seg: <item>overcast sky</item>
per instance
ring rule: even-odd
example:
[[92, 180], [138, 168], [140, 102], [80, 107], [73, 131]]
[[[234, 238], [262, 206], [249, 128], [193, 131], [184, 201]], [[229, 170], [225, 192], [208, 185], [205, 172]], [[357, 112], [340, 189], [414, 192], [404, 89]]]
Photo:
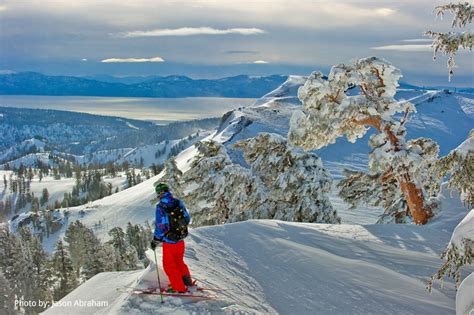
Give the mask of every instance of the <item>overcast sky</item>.
[[[0, 71], [37, 71], [49, 74], [84, 75], [99, 74], [124, 75], [161, 75], [178, 74], [196, 77], [220, 77], [239, 74], [308, 74], [314, 70], [328, 71], [333, 64], [349, 62], [353, 59], [375, 55], [385, 58], [403, 70], [405, 81], [422, 85], [447, 84], [446, 57], [440, 56], [434, 63], [428, 42], [422, 34], [427, 29], [446, 31], [450, 29], [451, 16], [446, 16], [444, 20], [436, 19], [433, 13], [434, 6], [450, 1], [426, 0], [369, 1], [335, 0], [322, 1], [316, 0], [176, 0], [0, 0]], [[456, 61], [460, 65], [452, 84], [473, 86], [473, 54], [460, 53]]]

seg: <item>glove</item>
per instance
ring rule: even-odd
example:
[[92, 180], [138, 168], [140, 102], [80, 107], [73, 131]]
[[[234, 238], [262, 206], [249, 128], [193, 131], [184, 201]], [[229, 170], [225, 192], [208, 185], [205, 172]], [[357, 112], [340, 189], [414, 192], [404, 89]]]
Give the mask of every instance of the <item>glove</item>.
[[161, 242], [159, 239], [154, 238], [151, 242], [150, 244], [150, 248], [154, 251], [156, 248]]

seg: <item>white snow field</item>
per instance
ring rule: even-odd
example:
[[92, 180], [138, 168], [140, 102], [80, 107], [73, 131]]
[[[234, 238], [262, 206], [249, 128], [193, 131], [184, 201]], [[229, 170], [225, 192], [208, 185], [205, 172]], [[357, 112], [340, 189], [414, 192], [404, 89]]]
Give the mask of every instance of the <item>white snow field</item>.
[[[470, 129], [474, 127], [474, 117], [472, 113], [474, 94], [446, 94], [440, 91], [401, 90], [398, 95], [399, 99], [406, 99], [416, 104], [418, 112], [412, 115], [412, 119], [408, 124], [408, 139], [424, 136], [431, 137], [440, 144], [441, 155], [446, 155], [465, 140]], [[295, 96], [298, 87], [305, 81], [302, 77], [290, 76], [288, 81], [274, 91], [258, 100], [255, 107], [235, 109], [224, 116], [217, 131], [204, 139], [211, 139], [224, 144], [229, 154], [235, 163], [243, 163], [242, 153], [230, 147], [234, 142], [256, 136], [261, 132], [271, 132], [286, 136], [289, 128], [289, 120], [294, 110], [302, 107]], [[106, 239], [108, 230], [116, 226], [125, 227], [128, 222], [136, 224], [154, 221], [153, 206], [149, 201], [154, 198], [153, 183], [159, 179], [159, 175], [133, 187], [83, 206], [68, 209], [70, 213], [69, 222], [79, 219], [88, 226], [94, 228], [99, 237]], [[367, 155], [370, 149], [367, 143], [369, 134], [353, 144], [341, 138], [335, 144], [314, 152], [322, 157], [323, 164], [331, 173], [336, 180], [341, 178], [341, 173], [344, 168], [363, 170], [367, 169]], [[375, 223], [383, 210], [362, 205], [354, 209], [340, 199], [335, 188], [329, 197], [342, 219], [342, 223], [351, 223], [362, 224]], [[179, 169], [184, 172], [189, 169], [197, 150], [192, 146], [180, 153], [176, 159]], [[65, 231], [66, 225], [62, 230], [43, 242], [50, 248]]]
[[[116, 287], [131, 286], [147, 287], [156, 285], [153, 281], [156, 274], [153, 265], [142, 271], [98, 274], [61, 300], [65, 307], [53, 307], [44, 314], [203, 314], [213, 313], [306, 314], [454, 314], [456, 291], [451, 280], [446, 281], [442, 290], [436, 283], [431, 294], [425, 288], [430, 276], [444, 263], [438, 258], [449, 242], [454, 228], [468, 212], [455, 193], [444, 191], [440, 197], [442, 202], [440, 213], [425, 226], [387, 224], [381, 225], [374, 224], [382, 210], [359, 207], [350, 210], [336, 195], [335, 191], [329, 196], [345, 225], [298, 223], [267, 220], [254, 220], [238, 223], [192, 229], [187, 240], [186, 260], [193, 276], [200, 280], [201, 286], [224, 288], [218, 295], [220, 299], [207, 301], [165, 297], [165, 304], [160, 304], [160, 296], [133, 296], [116, 291]], [[440, 143], [442, 156], [457, 147], [467, 136], [470, 129], [474, 127], [472, 94], [447, 94], [443, 92], [405, 90], [400, 92], [400, 98], [409, 99], [416, 104], [418, 112], [413, 115], [408, 127], [408, 138], [431, 137]], [[225, 115], [217, 131], [207, 138], [223, 143], [235, 164], [243, 162], [241, 154], [230, 146], [237, 141], [255, 136], [260, 132], [272, 132], [286, 136], [291, 113], [300, 106], [292, 94], [302, 82], [299, 77], [292, 77], [281, 87], [258, 101], [255, 107], [237, 109]], [[70, 209], [69, 223], [77, 219], [94, 229], [101, 239], [107, 239], [107, 231], [114, 226], [126, 227], [127, 222], [142, 223], [154, 220], [153, 206], [149, 202], [154, 196], [153, 183], [159, 179], [159, 175], [138, 185], [87, 205]], [[367, 136], [353, 144], [342, 141], [316, 152], [337, 181], [343, 168], [367, 169]], [[181, 171], [188, 170], [197, 150], [191, 146], [176, 157], [176, 162]], [[107, 301], [108, 306], [86, 307], [67, 306], [77, 300]], [[44, 242], [51, 249], [54, 242], [65, 232], [64, 228]], [[474, 270], [467, 267], [462, 278]], [[165, 286], [165, 274], [160, 273]]]
[[[116, 289], [124, 286], [148, 288], [157, 286], [155, 264], [142, 271], [103, 273], [95, 276], [61, 300], [62, 305], [47, 310], [45, 314], [177, 314], [225, 313], [298, 314], [455, 314], [455, 292], [452, 281], [446, 282], [442, 290], [436, 285], [431, 294], [425, 289], [427, 280], [443, 264], [439, 257], [448, 242], [455, 226], [468, 211], [460, 202], [445, 191], [443, 195], [443, 212], [430, 224], [425, 226], [405, 225], [344, 225], [297, 223], [267, 220], [254, 220], [238, 223], [192, 229], [187, 239], [185, 260], [193, 275], [203, 287], [218, 287], [226, 290], [215, 294], [218, 300], [201, 300], [177, 297], [164, 297], [165, 303], [161, 305], [159, 296], [142, 296], [120, 293]], [[86, 301], [107, 301], [107, 306], [92, 307], [74, 306], [75, 300]], [[163, 286], [167, 285], [166, 277], [161, 269], [160, 276]], [[158, 260], [161, 267], [161, 249], [157, 248]], [[150, 250], [146, 256], [154, 257]]]

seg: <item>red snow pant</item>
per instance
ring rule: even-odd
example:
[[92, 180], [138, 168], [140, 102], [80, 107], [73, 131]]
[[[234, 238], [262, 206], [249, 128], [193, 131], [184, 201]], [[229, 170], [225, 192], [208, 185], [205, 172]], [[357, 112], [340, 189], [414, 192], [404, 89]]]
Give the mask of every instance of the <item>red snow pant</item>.
[[183, 281], [182, 276], [187, 275], [191, 278], [189, 270], [187, 266], [183, 261], [185, 248], [185, 241], [179, 241], [178, 243], [174, 244], [163, 242], [163, 264], [164, 270], [168, 277], [173, 290], [182, 292], [187, 291]]

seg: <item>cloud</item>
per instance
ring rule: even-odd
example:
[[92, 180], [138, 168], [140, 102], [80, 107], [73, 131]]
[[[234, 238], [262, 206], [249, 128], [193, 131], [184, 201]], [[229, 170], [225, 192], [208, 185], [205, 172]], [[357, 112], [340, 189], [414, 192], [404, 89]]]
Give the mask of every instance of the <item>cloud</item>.
[[85, 58], [84, 58], [80, 60], [84, 62], [87, 61], [89, 60]]
[[101, 60], [101, 62], [106, 63], [130, 63], [149, 62], [164, 62], [165, 60], [160, 57], [156, 56], [158, 57], [148, 58], [113, 58], [105, 59]]
[[403, 45], [389, 45], [385, 46], [371, 47], [371, 49], [376, 50], [388, 50], [406, 52], [420, 52], [431, 51], [432, 49], [431, 45], [415, 45], [417, 44], [411, 45], [405, 45], [401, 44]]
[[257, 54], [258, 52], [259, 51], [245, 50], [230, 50], [223, 52], [226, 54]]
[[375, 10], [376, 15], [381, 16], [386, 17], [384, 16], [389, 16], [395, 14], [397, 11], [393, 9], [389, 8], [378, 8], [376, 9]]
[[270, 63], [264, 60], [257, 60], [252, 63], [254, 64], [267, 64]]
[[8, 10], [6, 9], [8, 8], [4, 5], [0, 5], [0, 12]]
[[423, 38], [419, 39], [410, 39], [402, 40], [402, 42], [431, 42], [429, 43], [433, 42], [433, 39]]
[[208, 35], [223, 35], [230, 34], [249, 35], [253, 35], [265, 33], [265, 31], [257, 28], [239, 28], [221, 29], [217, 29], [210, 27], [182, 27], [184, 28], [168, 29], [158, 29], [147, 31], [134, 31], [116, 34], [115, 36], [120, 37], [128, 38], [135, 37], [150, 37], [173, 36], [185, 36]]

